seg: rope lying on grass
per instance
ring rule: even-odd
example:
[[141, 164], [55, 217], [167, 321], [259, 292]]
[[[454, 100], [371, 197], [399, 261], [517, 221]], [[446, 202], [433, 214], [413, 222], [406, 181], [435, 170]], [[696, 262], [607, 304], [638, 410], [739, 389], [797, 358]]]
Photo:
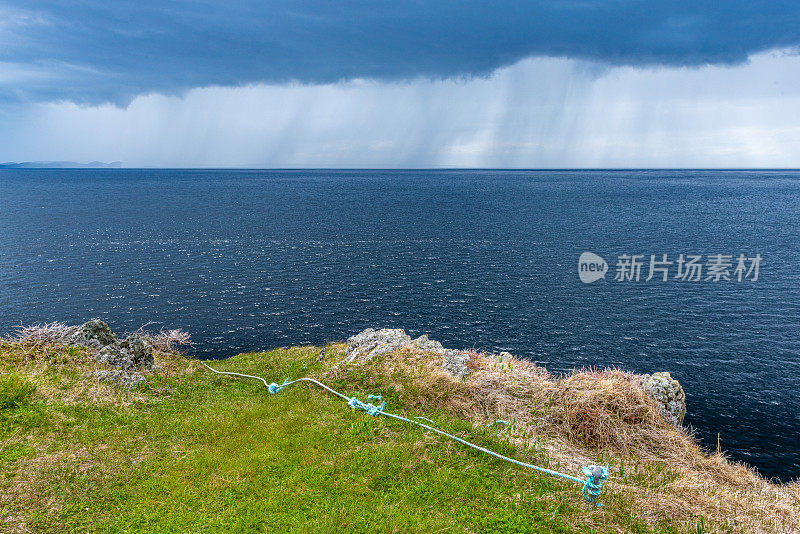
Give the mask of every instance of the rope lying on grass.
[[[597, 506], [601, 506], [596, 500], [609, 473], [607, 467], [591, 465], [582, 467], [582, 471], [587, 478], [584, 480], [573, 476], [520, 461], [497, 453], [426, 424], [384, 411], [385, 401], [381, 401], [381, 395], [368, 395], [367, 400], [377, 400], [379, 404], [361, 401], [355, 397], [348, 397], [312, 378], [301, 378], [291, 381], [287, 379], [281, 384], [269, 383], [262, 377], [232, 372], [217, 371], [203, 362], [199, 362], [214, 373], [261, 380], [270, 394], [278, 393], [285, 387], [303, 381], [312, 383], [341, 398], [352, 408], [362, 410], [371, 416], [382, 415], [421, 427], [501, 460], [544, 473], [566, 479], [583, 485], [583, 494], [588, 501]], [[432, 422], [428, 419], [418, 418], [426, 420]]]

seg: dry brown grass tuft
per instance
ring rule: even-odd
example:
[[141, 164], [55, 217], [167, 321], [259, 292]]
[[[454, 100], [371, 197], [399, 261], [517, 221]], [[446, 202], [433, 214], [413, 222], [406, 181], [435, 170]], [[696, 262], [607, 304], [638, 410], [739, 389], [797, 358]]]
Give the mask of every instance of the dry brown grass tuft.
[[22, 325], [15, 327], [16, 331], [14, 339], [26, 341], [33, 344], [63, 344], [67, 343], [71, 335], [75, 333], [76, 328], [60, 322], [53, 322], [49, 323], [38, 323], [33, 325], [27, 326]]
[[[164, 330], [163, 328], [154, 333], [146, 329], [152, 323], [147, 323], [136, 330], [133, 334], [137, 335], [149, 343], [156, 351], [169, 354], [184, 354], [178, 347], [181, 346], [192, 346], [191, 337], [188, 332], [178, 329]], [[125, 333], [122, 337], [127, 337], [130, 333]]]
[[[423, 411], [443, 410], [455, 416], [484, 424], [499, 418], [513, 422], [508, 433], [512, 442], [529, 449], [544, 450], [551, 464], [577, 474], [581, 464], [592, 463], [601, 455], [612, 464], [612, 477], [606, 491], [614, 499], [654, 526], [663, 521], [677, 520], [690, 529], [702, 518], [711, 531], [774, 533], [800, 532], [800, 482], [782, 485], [769, 482], [746, 466], [731, 462], [722, 455], [705, 453], [686, 429], [673, 426], [662, 417], [659, 406], [640, 388], [639, 376], [616, 369], [575, 371], [565, 377], [553, 377], [532, 362], [516, 359], [502, 361], [473, 351], [467, 364], [473, 372], [461, 383], [442, 370], [440, 356], [417, 352], [406, 347], [363, 364], [363, 372], [358, 374], [365, 388], [390, 386], [402, 397], [407, 406]], [[323, 373], [331, 378], [354, 378], [340, 358]]]
[[661, 416], [653, 400], [639, 387], [636, 375], [614, 369], [600, 371], [588, 370], [577, 371], [555, 382], [551, 420], [560, 426], [564, 435], [571, 440], [588, 444], [597, 449], [625, 453], [637, 450], [651, 442], [651, 438], [638, 432], [643, 428], [663, 429], [668, 424]]
[[161, 329], [158, 333], [152, 334], [145, 334], [146, 339], [150, 342], [155, 349], [163, 353], [180, 353], [178, 346], [191, 346], [191, 337], [189, 333], [178, 329], [166, 330]]

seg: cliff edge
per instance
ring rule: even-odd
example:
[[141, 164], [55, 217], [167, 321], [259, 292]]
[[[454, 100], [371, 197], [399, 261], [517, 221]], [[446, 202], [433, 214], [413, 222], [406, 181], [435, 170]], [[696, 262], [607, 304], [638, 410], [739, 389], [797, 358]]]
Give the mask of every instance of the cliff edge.
[[429, 431], [386, 417], [370, 417], [313, 384], [300, 383], [271, 394], [258, 379], [217, 375], [176, 349], [189, 335], [179, 331], [149, 333], [142, 330], [119, 336], [99, 320], [75, 327], [55, 323], [22, 329], [16, 337], [0, 340], [0, 532], [280, 531], [319, 532], [733, 532], [784, 533], [800, 531], [800, 483], [774, 484], [746, 466], [732, 463], [721, 453], [704, 451], [680, 421], [686, 409], [682, 387], [665, 372], [638, 375], [617, 369], [577, 371], [561, 376], [507, 353], [494, 354], [445, 348], [425, 335], [412, 340], [403, 330], [366, 330], [341, 343], [276, 349], [239, 355], [211, 363], [219, 370], [261, 377], [268, 381], [312, 377], [349, 396], [381, 395], [389, 411], [411, 419], [424, 418], [446, 432], [516, 460], [580, 477], [582, 465], [604, 465], [611, 471], [596, 508], [586, 503], [577, 483], [500, 461]]

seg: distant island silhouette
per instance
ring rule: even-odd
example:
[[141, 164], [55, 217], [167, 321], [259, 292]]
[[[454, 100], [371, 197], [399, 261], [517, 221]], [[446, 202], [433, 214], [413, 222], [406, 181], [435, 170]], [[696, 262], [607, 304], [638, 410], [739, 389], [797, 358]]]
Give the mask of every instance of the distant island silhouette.
[[43, 168], [121, 168], [123, 163], [118, 161], [108, 163], [104, 162], [94, 161], [87, 163], [80, 163], [68, 161], [38, 161], [34, 162], [10, 162], [0, 163], [0, 169]]

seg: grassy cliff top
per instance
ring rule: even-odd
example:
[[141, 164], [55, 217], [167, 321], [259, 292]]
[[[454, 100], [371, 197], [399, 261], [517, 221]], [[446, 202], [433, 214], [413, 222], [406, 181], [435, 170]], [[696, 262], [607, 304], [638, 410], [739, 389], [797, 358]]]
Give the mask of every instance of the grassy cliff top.
[[[88, 349], [59, 344], [0, 340], [0, 531], [15, 532], [795, 532], [800, 524], [800, 484], [775, 485], [718, 454], [703, 453], [687, 432], [666, 422], [629, 373], [580, 371], [559, 379], [530, 363], [514, 359], [499, 362], [474, 353], [468, 378], [459, 382], [442, 371], [432, 354], [401, 349], [361, 364], [345, 364], [343, 344], [329, 344], [321, 357], [319, 347], [298, 347], [239, 355], [213, 364], [221, 370], [264, 376], [269, 382], [305, 376], [315, 377], [348, 395], [382, 394], [391, 412], [430, 418], [442, 429], [519, 460], [581, 476], [578, 468], [587, 462], [608, 465], [613, 473], [601, 494], [602, 508], [592, 508], [584, 501], [578, 484], [530, 471], [483, 455], [418, 427], [349, 409], [341, 400], [311, 385], [297, 384], [271, 396], [259, 381], [212, 374], [196, 361], [170, 352], [156, 352], [157, 373], [144, 373], [148, 381], [129, 388], [100, 380], [93, 372], [103, 368]], [[497, 419], [509, 420], [510, 426], [486, 424]]]

